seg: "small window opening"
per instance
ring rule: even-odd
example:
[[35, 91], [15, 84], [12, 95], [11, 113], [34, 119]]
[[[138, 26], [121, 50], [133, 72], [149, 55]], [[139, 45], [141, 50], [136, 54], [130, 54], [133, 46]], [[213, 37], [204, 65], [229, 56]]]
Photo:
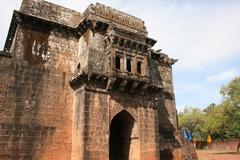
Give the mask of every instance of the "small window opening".
[[141, 51], [142, 49], [142, 45], [138, 45], [137, 50], [137, 51]]
[[131, 45], [131, 49], [135, 50], [136, 48], [136, 43], [134, 43]]
[[79, 70], [81, 66], [80, 63], [78, 63], [77, 68]]
[[141, 71], [142, 69], [142, 64], [143, 63], [139, 62], [137, 64], [137, 73], [140, 74], [143, 72]]
[[119, 46], [122, 47], [124, 46], [124, 40], [122, 39], [121, 38]]
[[131, 59], [127, 59], [127, 71], [130, 72], [131, 72]]
[[130, 48], [130, 43], [132, 42], [128, 41], [127, 40], [126, 47], [126, 48]]
[[116, 56], [115, 61], [115, 65], [116, 69], [119, 69], [119, 71], [121, 67], [120, 58], [119, 56]]

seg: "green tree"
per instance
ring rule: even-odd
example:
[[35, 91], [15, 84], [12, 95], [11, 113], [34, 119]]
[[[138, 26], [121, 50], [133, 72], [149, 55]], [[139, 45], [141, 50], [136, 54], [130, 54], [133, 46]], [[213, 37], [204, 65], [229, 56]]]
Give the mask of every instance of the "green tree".
[[225, 132], [224, 128], [225, 129], [224, 125], [225, 125], [226, 118], [224, 115], [224, 108], [220, 106], [210, 104], [205, 110], [204, 108], [205, 116], [204, 123], [202, 127], [202, 132], [206, 140], [209, 131], [213, 139], [223, 139], [225, 138], [224, 134]]
[[201, 110], [197, 108], [189, 107], [185, 107], [183, 112], [180, 112], [178, 118], [179, 116], [179, 127], [181, 128], [186, 127], [191, 130], [192, 133], [194, 138], [198, 139], [202, 139], [202, 127], [204, 123], [204, 119], [205, 115], [203, 114], [202, 110]]
[[221, 103], [217, 105], [213, 103], [206, 107], [203, 111], [197, 108], [190, 107], [186, 107], [183, 112], [179, 113], [179, 128], [185, 127], [189, 128], [193, 133], [194, 137], [199, 140], [206, 140], [209, 131], [213, 139], [213, 140], [218, 139], [240, 138], [240, 77], [237, 77], [228, 84], [220, 89], [220, 93], [223, 98]]
[[224, 114], [225, 118], [226, 116], [225, 123], [225, 134], [226, 138], [240, 138], [240, 77], [237, 77], [228, 84], [227, 85], [222, 87], [220, 93], [222, 94], [223, 98], [223, 100], [221, 104], [219, 105], [223, 108]]

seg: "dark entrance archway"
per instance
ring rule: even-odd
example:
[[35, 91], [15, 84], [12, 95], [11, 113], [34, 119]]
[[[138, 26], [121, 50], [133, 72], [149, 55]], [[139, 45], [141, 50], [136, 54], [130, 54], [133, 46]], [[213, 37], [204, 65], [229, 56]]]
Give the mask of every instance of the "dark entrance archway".
[[129, 114], [126, 110], [122, 110], [124, 111], [119, 112], [112, 120], [110, 127], [110, 140], [109, 144], [110, 144], [109, 148], [110, 154], [110, 160], [129, 160], [129, 155], [131, 140], [132, 129], [134, 125], [135, 119], [131, 116], [133, 115]]

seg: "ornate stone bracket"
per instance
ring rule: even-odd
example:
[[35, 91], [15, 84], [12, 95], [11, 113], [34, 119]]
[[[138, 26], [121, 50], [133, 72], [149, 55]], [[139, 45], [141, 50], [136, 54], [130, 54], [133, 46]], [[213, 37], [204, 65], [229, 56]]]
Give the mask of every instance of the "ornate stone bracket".
[[111, 90], [115, 81], [116, 81], [116, 78], [112, 77], [108, 79], [107, 87], [106, 88], [107, 90]]
[[153, 50], [151, 50], [151, 58], [156, 59], [162, 63], [163, 63], [170, 67], [178, 61], [178, 59], [169, 58], [168, 55], [165, 54], [161, 52], [161, 49], [155, 51]]
[[141, 53], [145, 53], [146, 54], [150, 48], [150, 46], [148, 44], [141, 42], [136, 41], [132, 39], [115, 34], [111, 34], [107, 36], [106, 35], [105, 41], [107, 44], [107, 46], [111, 46], [115, 45], [118, 48], [122, 48], [134, 51], [136, 52], [136, 51]]
[[139, 84], [139, 82], [135, 81], [132, 83], [131, 90], [130, 89], [131, 93], [134, 93]]
[[82, 72], [73, 77], [72, 79], [69, 83], [71, 87], [75, 90], [83, 86], [93, 90], [100, 89], [107, 91], [105, 92], [110, 92], [114, 91], [119, 92], [123, 92], [131, 94], [138, 94], [143, 95], [149, 93], [157, 93], [162, 90], [164, 86], [157, 86], [147, 81], [141, 81], [130, 79], [119, 77], [107, 77], [109, 76], [93, 73], [89, 74], [83, 73]]

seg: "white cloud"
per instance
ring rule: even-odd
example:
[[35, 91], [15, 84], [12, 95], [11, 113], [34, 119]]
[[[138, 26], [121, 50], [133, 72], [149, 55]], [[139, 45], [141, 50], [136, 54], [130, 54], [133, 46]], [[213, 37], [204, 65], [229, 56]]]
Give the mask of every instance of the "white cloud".
[[[200, 87], [192, 87], [194, 88], [188, 92], [188, 88], [186, 92], [176, 92], [176, 100], [177, 104], [176, 106], [179, 111], [181, 111], [185, 108], [183, 107], [190, 106], [200, 108], [202, 109], [207, 107], [208, 105], [212, 103], [216, 103], [218, 104], [221, 100], [221, 95], [219, 94], [220, 86], [210, 87], [202, 87], [198, 86]], [[180, 97], [182, 98], [179, 98]]]
[[212, 75], [206, 78], [207, 81], [211, 82], [215, 82], [227, 80], [230, 80], [234, 78], [239, 75], [237, 71], [235, 70], [228, 70], [230, 71], [225, 71], [218, 74]]
[[[238, 44], [240, 41], [240, 1], [235, 0], [221, 1], [209, 1], [205, 0], [201, 1], [194, 1], [188, 0], [180, 1], [172, 0], [168, 1], [162, 0], [152, 0], [139, 2], [139, 0], [89, 0], [48, 0], [51, 2], [56, 3], [83, 12], [86, 7], [91, 3], [100, 2], [131, 14], [141, 18], [145, 21], [149, 32], [149, 36], [158, 40], [155, 48], [160, 48], [172, 57], [180, 60], [176, 65], [176, 69], [185, 70], [193, 70], [204, 69], [217, 62], [240, 55], [240, 45]], [[0, 34], [0, 47], [3, 46], [11, 18], [12, 10], [19, 8], [21, 0], [12, 0], [10, 1], [1, 1], [0, 4], [4, 7], [0, 10], [2, 23]]]
[[224, 6], [216, 4], [213, 6], [198, 6], [190, 4], [186, 4], [183, 6], [172, 4], [172, 7], [168, 7], [167, 12], [161, 12], [162, 16], [153, 15], [152, 19], [156, 21], [150, 29], [150, 34], [160, 40], [157, 46], [161, 47], [172, 57], [180, 59], [176, 65], [177, 69], [186, 70], [193, 70], [204, 69], [210, 65], [235, 56], [240, 55], [240, 46], [238, 43], [240, 40], [240, 21], [238, 20], [240, 17], [240, 3], [236, 4], [231, 4], [229, 3]]
[[178, 86], [176, 86], [175, 93], [178, 94], [183, 94], [196, 93], [197, 91], [201, 91], [205, 89], [204, 86], [199, 85], [195, 84], [184, 84], [186, 85], [182, 84]]
[[183, 110], [189, 105], [178, 105], [176, 108], [178, 113], [185, 111]]

